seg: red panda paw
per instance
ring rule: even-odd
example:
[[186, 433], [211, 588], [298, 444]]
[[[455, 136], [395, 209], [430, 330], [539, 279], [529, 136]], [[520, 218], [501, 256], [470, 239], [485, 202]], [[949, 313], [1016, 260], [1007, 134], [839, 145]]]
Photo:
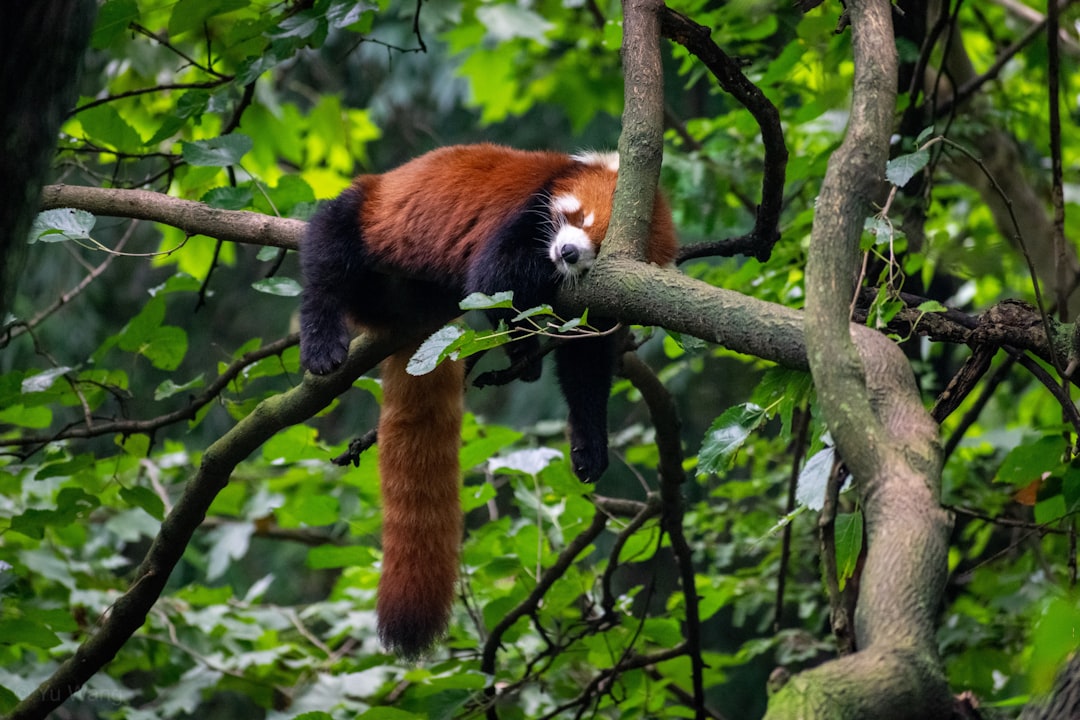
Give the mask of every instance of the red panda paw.
[[316, 342], [302, 338], [301, 347], [301, 365], [316, 375], [325, 375], [334, 371], [344, 363], [349, 351], [349, 338], [347, 334], [330, 341]]
[[601, 445], [591, 444], [571, 448], [571, 460], [574, 473], [583, 483], [594, 483], [601, 477], [608, 466], [608, 459], [606, 443]]

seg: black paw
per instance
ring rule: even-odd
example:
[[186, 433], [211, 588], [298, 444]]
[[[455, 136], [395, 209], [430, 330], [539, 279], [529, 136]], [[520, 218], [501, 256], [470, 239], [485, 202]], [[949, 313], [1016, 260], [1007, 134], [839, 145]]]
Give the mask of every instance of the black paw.
[[301, 365], [316, 375], [325, 375], [332, 372], [342, 365], [348, 355], [349, 345], [348, 338], [339, 338], [334, 341], [321, 343], [301, 342]]
[[608, 466], [608, 456], [606, 444], [601, 445], [588, 445], [571, 448], [571, 460], [574, 472], [581, 482], [594, 483], [600, 478]]

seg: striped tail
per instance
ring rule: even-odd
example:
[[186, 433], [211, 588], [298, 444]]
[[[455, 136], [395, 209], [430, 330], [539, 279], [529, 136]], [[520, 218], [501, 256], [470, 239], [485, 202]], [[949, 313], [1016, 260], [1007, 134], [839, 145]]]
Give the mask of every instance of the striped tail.
[[377, 599], [378, 633], [384, 647], [406, 659], [417, 659], [446, 632], [455, 595], [463, 523], [459, 494], [460, 475], [459, 454], [464, 382], [463, 363], [446, 361], [424, 376], [411, 376], [404, 370], [413, 350], [400, 351], [384, 362], [382, 372], [383, 401], [378, 430], [379, 463], [383, 501], [383, 564]]

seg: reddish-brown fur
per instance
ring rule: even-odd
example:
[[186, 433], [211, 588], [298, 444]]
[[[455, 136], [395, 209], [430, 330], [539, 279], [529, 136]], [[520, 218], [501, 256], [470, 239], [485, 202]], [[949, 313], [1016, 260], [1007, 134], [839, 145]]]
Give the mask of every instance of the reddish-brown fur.
[[519, 213], [531, 197], [555, 177], [572, 170], [576, 164], [568, 155], [539, 151], [532, 152], [485, 144], [470, 146], [452, 146], [434, 150], [384, 174], [359, 176], [356, 181], [363, 189], [365, 198], [360, 223], [367, 248], [388, 266], [425, 276], [436, 272], [461, 277], [465, 275], [469, 258], [487, 241], [495, 235], [506, 219]]
[[[551, 196], [574, 194], [582, 203], [583, 213], [595, 213], [595, 223], [586, 230], [594, 245], [599, 246], [607, 230], [618, 171], [605, 165], [580, 163], [565, 154], [542, 151], [525, 151], [489, 144], [445, 147], [430, 152], [382, 175], [360, 175], [354, 183], [363, 189], [364, 201], [360, 223], [368, 250], [388, 266], [426, 276], [436, 273], [464, 276], [469, 260], [484, 243], [496, 234], [506, 219], [518, 213], [531, 197], [550, 183]], [[663, 196], [658, 193], [647, 260], [663, 266], [673, 261], [678, 245], [671, 215]], [[439, 203], [431, 203], [434, 188]]]
[[377, 604], [381, 639], [387, 648], [409, 658], [419, 656], [447, 627], [454, 596], [462, 528], [459, 497], [459, 452], [464, 378], [462, 362], [446, 361], [424, 376], [411, 376], [405, 370], [411, 350], [391, 355], [382, 365], [383, 404], [378, 427], [379, 465], [383, 504], [382, 542], [384, 557]]

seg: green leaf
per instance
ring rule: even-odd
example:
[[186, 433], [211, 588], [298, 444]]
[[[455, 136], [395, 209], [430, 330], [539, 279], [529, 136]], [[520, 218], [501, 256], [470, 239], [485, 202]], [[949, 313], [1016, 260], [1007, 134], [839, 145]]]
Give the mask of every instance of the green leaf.
[[20, 697], [6, 687], [0, 686], [0, 713], [8, 714], [16, 707], [19, 701]]
[[203, 374], [199, 373], [196, 377], [184, 384], [178, 385], [170, 379], [167, 379], [158, 385], [154, 392], [154, 400], [160, 401], [181, 393], [187, 392], [193, 389], [203, 387], [205, 383], [204, 381]]
[[245, 0], [176, 0], [168, 25], [168, 32], [171, 39], [175, 39], [187, 32], [202, 30], [207, 20], [215, 16], [246, 7], [249, 3]]
[[579, 329], [586, 324], [583, 317], [576, 318], [573, 318], [562, 323], [555, 328], [559, 333], [567, 333], [575, 331]]
[[1030, 678], [1033, 692], [1040, 695], [1051, 692], [1057, 674], [1069, 657], [1077, 648], [1077, 630], [1080, 626], [1080, 604], [1076, 597], [1054, 597], [1047, 602], [1038, 619], [1030, 640], [1031, 660], [1026, 665], [1026, 670]]
[[766, 370], [751, 396], [751, 401], [766, 408], [771, 408], [781, 421], [781, 437], [786, 440], [791, 440], [794, 414], [795, 408], [807, 406], [813, 395], [813, 383], [811, 375], [807, 372], [776, 366]]
[[171, 371], [175, 370], [183, 360], [187, 350], [187, 333], [179, 327], [161, 325], [166, 311], [162, 294], [152, 298], [135, 317], [121, 331], [118, 337], [118, 345], [122, 350], [145, 356], [155, 368]]
[[667, 341], [670, 340], [679, 351], [685, 353], [698, 353], [704, 351], [708, 346], [707, 342], [691, 335], [686, 335], [673, 331], [665, 329], [665, 349], [667, 349]]
[[476, 292], [472, 293], [459, 302], [459, 307], [463, 310], [509, 309], [513, 308], [513, 291], [502, 291], [492, 295]]
[[519, 5], [511, 4], [494, 4], [479, 7], [476, 11], [477, 19], [486, 26], [489, 34], [498, 42], [505, 42], [518, 38], [525, 38], [544, 45], [548, 44], [547, 34], [555, 28], [554, 24], [535, 12]]
[[827, 483], [833, 467], [835, 456], [835, 451], [833, 447], [826, 447], [813, 455], [804, 465], [800, 472], [797, 483], [796, 498], [799, 505], [807, 507], [812, 510], [819, 511], [823, 508]]
[[254, 194], [252, 188], [248, 186], [240, 187], [221, 187], [213, 188], [202, 197], [201, 201], [213, 207], [231, 210], [241, 210], [252, 205]]
[[835, 521], [835, 537], [837, 568], [837, 572], [840, 589], [844, 589], [847, 580], [852, 577], [855, 571], [862, 548], [863, 532], [863, 518], [860, 512], [838, 514]]
[[24, 645], [46, 649], [58, 646], [62, 641], [54, 632], [43, 625], [29, 621], [25, 618], [16, 619], [0, 620], [0, 644], [19, 646]]
[[751, 403], [746, 403], [730, 408], [715, 420], [706, 433], [699, 454], [698, 474], [721, 474], [732, 466], [737, 453], [752, 433], [765, 422], [767, 416], [761, 407]]
[[1066, 512], [1066, 505], [1065, 500], [1060, 493], [1053, 493], [1044, 498], [1040, 494], [1040, 498], [1036, 503], [1034, 509], [1034, 518], [1035, 522], [1041, 525], [1046, 525], [1051, 523], [1064, 517]]
[[448, 350], [453, 351], [453, 357], [460, 360], [477, 353], [486, 351], [515, 341], [501, 324], [498, 330], [490, 332], [477, 332], [469, 330]]
[[226, 167], [239, 164], [242, 157], [253, 149], [254, 144], [252, 139], [246, 135], [239, 133], [232, 134], [191, 142], [182, 142], [182, 155], [185, 161], [195, 166]]
[[864, 223], [864, 230], [869, 236], [864, 235], [864, 239], [861, 245], [861, 249], [865, 251], [876, 245], [886, 244], [890, 241], [893, 231], [893, 227], [886, 218], [875, 215], [867, 218]]
[[43, 211], [36, 216], [30, 233], [29, 242], [33, 243], [37, 241], [48, 242], [56, 242], [70, 240], [85, 241], [90, 239], [90, 234], [96, 223], [96, 217], [85, 211], [66, 208]]
[[[520, 312], [512, 318], [512, 322], [516, 323], [526, 319], [538, 316], [554, 316], [554, 312], [552, 306], [547, 304], [543, 304], [538, 306], [524, 310]], [[580, 323], [580, 318], [574, 319]]]
[[123, 36], [131, 23], [139, 18], [139, 11], [135, 0], [108, 0], [99, 8], [94, 29], [91, 38], [91, 45], [96, 49], [103, 49], [110, 45], [117, 39]]
[[144, 433], [134, 433], [129, 435], [117, 434], [115, 437], [115, 443], [128, 455], [135, 458], [142, 459], [148, 457], [151, 443], [151, 437]]
[[1061, 435], [1047, 435], [1036, 440], [1013, 448], [1002, 461], [994, 480], [1017, 486], [1025, 485], [1062, 465], [1065, 442]]
[[325, 545], [309, 549], [307, 556], [307, 564], [310, 569], [327, 569], [342, 568], [354, 566], [364, 566], [372, 562], [372, 553], [369, 547], [357, 546], [337, 546]]
[[64, 366], [50, 369], [25, 378], [21, 384], [21, 391], [23, 394], [39, 392], [43, 392], [49, 389], [57, 379], [62, 377], [67, 373], [71, 372], [72, 368]]
[[162, 370], [171, 371], [177, 369], [186, 354], [187, 348], [187, 334], [182, 328], [171, 326], [162, 326], [155, 329], [142, 338], [142, 342], [136, 347], [130, 350], [146, 357], [154, 367]]
[[1067, 512], [1073, 512], [1080, 508], [1080, 467], [1077, 466], [1074, 461], [1066, 469], [1062, 476], [1062, 489], [1061, 493], [1065, 503]]
[[161, 498], [150, 489], [142, 486], [134, 486], [132, 487], [122, 487], [119, 492], [120, 498], [130, 506], [142, 509], [159, 522], [164, 519], [165, 507]]
[[252, 283], [252, 288], [262, 293], [284, 297], [295, 297], [300, 295], [301, 291], [301, 286], [295, 279], [287, 277], [276, 277], [266, 278]]
[[488, 425], [483, 428], [483, 433], [467, 439], [463, 444], [459, 453], [459, 465], [463, 470], [467, 470], [486, 462], [498, 452], [516, 442], [524, 436], [521, 432], [506, 427], [495, 425]]
[[408, 362], [406, 369], [409, 374], [416, 376], [423, 375], [433, 371], [467, 332], [459, 327], [451, 325], [447, 325], [437, 331], [425, 340], [418, 348]]
[[146, 143], [147, 147], [152, 147], [174, 136], [190, 121], [194, 119], [196, 124], [209, 107], [211, 95], [207, 90], [195, 89], [182, 94], [178, 99], [175, 106], [175, 112], [163, 119], [154, 135]]
[[333, 524], [340, 518], [340, 508], [337, 498], [329, 495], [305, 495], [300, 497], [298, 502], [288, 504], [278, 511], [291, 514], [295, 520], [304, 525], [311, 526], [321, 526]]
[[421, 715], [397, 708], [389, 706], [373, 706], [357, 716], [357, 720], [423, 720], [432, 716], [426, 713]]
[[65, 478], [73, 476], [82, 471], [92, 468], [95, 460], [93, 455], [87, 454], [82, 454], [72, 458], [63, 460], [59, 462], [51, 462], [41, 467], [35, 474], [35, 479], [39, 480], [43, 480], [55, 477]]
[[487, 462], [489, 471], [510, 470], [534, 476], [538, 474], [552, 462], [563, 458], [563, 453], [553, 448], [541, 447], [518, 450], [505, 455], [493, 457]]
[[363, 21], [365, 27], [352, 29], [358, 32], [365, 32], [369, 29], [374, 15], [379, 9], [377, 4], [372, 3], [356, 2], [352, 0], [335, 0], [327, 10], [325, 16], [331, 28], [336, 29], [347, 28]]
[[103, 104], [79, 113], [78, 120], [89, 140], [97, 144], [112, 148], [122, 152], [137, 152], [143, 147], [144, 141], [135, 129], [124, 119], [112, 104]]
[[929, 163], [930, 155], [927, 150], [918, 150], [912, 153], [899, 156], [888, 161], [886, 168], [886, 177], [889, 182], [900, 188], [904, 187], [916, 173], [920, 172]]
[[65, 528], [100, 505], [98, 498], [85, 492], [81, 488], [65, 487], [57, 494], [54, 507], [49, 509], [29, 508], [19, 515], [12, 517], [10, 529], [35, 539], [41, 540], [47, 527]]
[[31, 429], [43, 429], [49, 427], [52, 422], [52, 412], [47, 405], [28, 407], [21, 404], [15, 404], [0, 409], [0, 424], [8, 424]]

